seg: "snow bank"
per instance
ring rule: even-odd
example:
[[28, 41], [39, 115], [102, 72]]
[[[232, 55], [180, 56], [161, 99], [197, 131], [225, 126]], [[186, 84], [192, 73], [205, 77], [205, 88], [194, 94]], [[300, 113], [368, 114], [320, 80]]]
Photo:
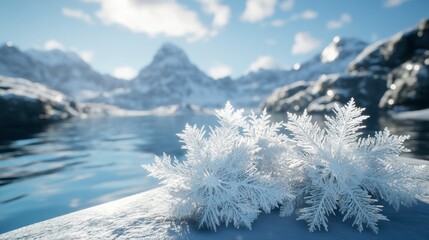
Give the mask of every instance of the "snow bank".
[[425, 109], [413, 111], [408, 111], [391, 114], [394, 119], [403, 120], [429, 120], [429, 108], [427, 109]]
[[105, 104], [99, 103], [82, 103], [80, 104], [83, 109], [83, 113], [87, 114], [81, 117], [98, 117], [113, 116], [120, 117], [143, 116], [173, 116], [182, 115], [205, 114], [213, 114], [213, 110], [203, 108], [199, 106], [190, 104], [177, 104], [165, 106], [158, 107], [150, 110], [133, 110], [125, 109], [112, 105]]
[[[330, 216], [329, 232], [322, 231], [309, 233], [305, 222], [295, 220], [296, 216], [281, 218], [276, 210], [270, 214], [261, 214], [253, 225], [253, 230], [220, 227], [217, 232], [196, 229], [195, 223], [175, 223], [167, 214], [171, 198], [163, 188], [158, 188], [118, 200], [41, 222], [0, 235], [0, 239], [137, 239], [262, 239], [397, 239], [429, 239], [429, 180], [426, 189], [426, 195], [421, 198], [417, 205], [410, 208], [401, 208], [398, 213], [391, 207], [385, 207], [383, 213], [391, 220], [379, 222], [379, 234], [377, 235], [367, 229], [360, 233], [350, 226], [350, 222], [343, 223], [340, 216]], [[429, 164], [429, 162], [419, 160], [402, 158], [410, 164]]]

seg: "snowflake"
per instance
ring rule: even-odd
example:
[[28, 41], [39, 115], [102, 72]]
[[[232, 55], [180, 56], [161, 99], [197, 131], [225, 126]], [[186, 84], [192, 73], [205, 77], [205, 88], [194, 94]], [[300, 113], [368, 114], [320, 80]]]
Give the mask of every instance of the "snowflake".
[[243, 226], [251, 228], [251, 224], [257, 217], [261, 209], [265, 212], [269, 212], [272, 208], [277, 206], [286, 196], [284, 191], [280, 191], [276, 181], [272, 181], [269, 175], [263, 174], [257, 168], [258, 153], [260, 149], [255, 139], [242, 135], [244, 125], [248, 131], [255, 133], [250, 126], [243, 114], [243, 110], [235, 110], [228, 102], [224, 109], [215, 112], [219, 120], [219, 126], [211, 128], [207, 137], [203, 128], [186, 125], [185, 129], [182, 134], [178, 134], [184, 144], [183, 148], [187, 151], [185, 161], [181, 162], [166, 155], [161, 158], [156, 158], [154, 164], [144, 165], [153, 177], [160, 179], [175, 200], [171, 212], [176, 218], [197, 220], [199, 227], [207, 227], [214, 230], [223, 222], [227, 225], [231, 223], [236, 227]]
[[[179, 136], [186, 152], [184, 162], [168, 156], [156, 157], [155, 163], [143, 166], [154, 177], [158, 178], [172, 197], [171, 214], [175, 219], [196, 220], [199, 226], [215, 230], [223, 223], [251, 228], [252, 223], [261, 211], [267, 212], [281, 204], [280, 216], [290, 216], [296, 209], [301, 207], [298, 219], [307, 221], [310, 231], [323, 228], [328, 229], [328, 216], [337, 212], [343, 215], [343, 222], [351, 217], [360, 232], [366, 226], [377, 232], [377, 221], [388, 219], [381, 214], [382, 206], [377, 204], [379, 200], [383, 200], [398, 210], [401, 205], [409, 206], [416, 202], [416, 195], [421, 193], [420, 180], [425, 181], [423, 167], [401, 163], [398, 158], [400, 153], [408, 151], [402, 144], [409, 137], [391, 135], [387, 129], [366, 138], [361, 138], [361, 130], [365, 127], [362, 123], [368, 117], [361, 114], [364, 109], [356, 107], [353, 98], [345, 107], [336, 106], [334, 110], [335, 117], [326, 116], [326, 128], [322, 129], [317, 123], [312, 123], [311, 118], [306, 112], [301, 116], [289, 114], [289, 120], [286, 124], [282, 122], [273, 123], [265, 111], [258, 115], [252, 113], [248, 116], [243, 116], [243, 110], [235, 110], [228, 102], [224, 109], [215, 111], [219, 125], [209, 129], [208, 135], [203, 128], [187, 125]], [[284, 126], [291, 134], [291, 139], [281, 132]]]
[[376, 133], [374, 137], [359, 138], [361, 134], [360, 130], [366, 127], [361, 123], [368, 117], [361, 114], [364, 109], [356, 107], [353, 99], [343, 107], [336, 106], [334, 110], [335, 117], [326, 116], [326, 128], [322, 129], [315, 123], [311, 123], [311, 117], [305, 112], [301, 117], [294, 114], [288, 114], [289, 121], [286, 126], [296, 144], [296, 154], [288, 160], [288, 164], [298, 174], [303, 174], [302, 180], [296, 182], [295, 199], [284, 203], [285, 215], [290, 215], [295, 207], [306, 204], [300, 211], [300, 215], [298, 219], [307, 221], [310, 232], [323, 227], [328, 230], [328, 216], [338, 211], [344, 215], [343, 221], [354, 217], [352, 225], [356, 225], [360, 232], [365, 225], [377, 233], [377, 221], [388, 219], [381, 214], [382, 206], [377, 204], [379, 199], [384, 200], [398, 209], [401, 204], [409, 206], [415, 202], [415, 196], [420, 193], [420, 188], [416, 182], [422, 175], [423, 168], [416, 166], [409, 165], [399, 162], [398, 157], [400, 153], [408, 151], [402, 144], [409, 136], [393, 136], [386, 130]]

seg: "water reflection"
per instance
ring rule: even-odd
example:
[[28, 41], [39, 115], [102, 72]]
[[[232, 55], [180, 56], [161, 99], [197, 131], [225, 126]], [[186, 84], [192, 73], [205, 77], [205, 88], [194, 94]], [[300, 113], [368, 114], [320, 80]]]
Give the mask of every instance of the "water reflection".
[[[157, 186], [157, 181], [149, 176], [139, 165], [152, 162], [155, 155], [166, 153], [180, 157], [184, 154], [176, 134], [182, 130], [186, 122], [206, 126], [215, 124], [216, 120], [211, 116], [178, 116], [174, 117], [140, 117], [75, 120], [49, 126], [30, 129], [3, 129], [0, 138], [0, 233], [50, 218], [147, 190]], [[367, 123], [369, 133], [387, 126], [395, 134], [408, 134], [412, 137], [405, 143], [412, 151], [408, 156], [429, 160], [429, 122], [409, 121], [398, 122], [387, 118], [371, 118]], [[283, 120], [285, 116], [273, 116], [277, 120]], [[320, 116], [314, 116], [320, 121]]]
[[401, 135], [408, 135], [411, 137], [403, 144], [412, 152], [402, 154], [408, 157], [413, 157], [422, 159], [429, 160], [429, 121], [414, 120], [398, 121], [387, 117], [383, 117], [378, 119], [378, 124], [374, 128], [382, 129], [388, 127], [390, 131], [394, 134]]
[[3, 134], [0, 139], [0, 233], [50, 218], [147, 190], [158, 185], [156, 180], [146, 176], [147, 172], [141, 168], [141, 164], [152, 162], [155, 154], [159, 155], [163, 152], [180, 156], [183, 155], [176, 133], [182, 130], [186, 122], [202, 125], [215, 124], [212, 116], [197, 116], [189, 117], [178, 116], [176, 117], [141, 117], [74, 120], [45, 127], [38, 127], [34, 129], [1, 129]]

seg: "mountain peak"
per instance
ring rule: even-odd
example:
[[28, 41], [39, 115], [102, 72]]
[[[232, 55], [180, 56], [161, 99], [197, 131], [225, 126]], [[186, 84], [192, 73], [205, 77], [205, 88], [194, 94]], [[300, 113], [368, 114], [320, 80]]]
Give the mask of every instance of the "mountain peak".
[[322, 62], [325, 63], [334, 61], [338, 58], [342, 58], [359, 53], [364, 48], [367, 46], [367, 43], [358, 39], [354, 38], [345, 38], [337, 36], [335, 36], [331, 42], [322, 52], [320, 56]]
[[8, 43], [4, 43], [0, 45], [0, 52], [5, 53], [16, 53], [20, 52], [20, 50], [10, 42], [6, 42]]
[[154, 57], [152, 64], [174, 65], [176, 65], [189, 64], [190, 62], [187, 56], [183, 50], [177, 46], [171, 43], [164, 43], [161, 47], [157, 52]]

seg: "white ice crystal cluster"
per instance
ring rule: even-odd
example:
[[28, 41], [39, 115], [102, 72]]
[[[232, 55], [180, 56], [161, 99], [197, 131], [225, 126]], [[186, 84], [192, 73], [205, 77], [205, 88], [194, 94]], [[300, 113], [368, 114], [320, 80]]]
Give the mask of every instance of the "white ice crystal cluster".
[[154, 163], [142, 166], [154, 177], [158, 178], [174, 199], [170, 212], [173, 218], [197, 221], [199, 226], [215, 230], [223, 223], [227, 226], [232, 223], [235, 227], [245, 226], [249, 228], [260, 212], [268, 212], [274, 208], [280, 207], [280, 216], [289, 216], [297, 210], [299, 220], [306, 220], [310, 231], [328, 229], [328, 215], [339, 213], [344, 216], [343, 220], [353, 219], [352, 225], [362, 231], [365, 225], [377, 233], [377, 221], [388, 219], [381, 213], [382, 209], [379, 200], [392, 205], [397, 209], [402, 205], [409, 206], [416, 201], [416, 196], [421, 193], [419, 183], [423, 178], [423, 167], [401, 163], [398, 159], [399, 154], [408, 150], [402, 144], [409, 136], [394, 136], [386, 129], [366, 138], [360, 138], [361, 130], [365, 127], [362, 123], [368, 117], [361, 114], [364, 109], [356, 107], [353, 99], [344, 107], [336, 106], [333, 117], [326, 116], [325, 128], [321, 128], [306, 112], [301, 116], [289, 114], [287, 123], [279, 122], [273, 124], [266, 112], [244, 116], [242, 110], [235, 110], [228, 102], [224, 109], [215, 111], [220, 125], [209, 128], [208, 135], [203, 128], [187, 125], [183, 133], [178, 134], [186, 151], [185, 160], [181, 161], [166, 155], [161, 158], [157, 157]]

